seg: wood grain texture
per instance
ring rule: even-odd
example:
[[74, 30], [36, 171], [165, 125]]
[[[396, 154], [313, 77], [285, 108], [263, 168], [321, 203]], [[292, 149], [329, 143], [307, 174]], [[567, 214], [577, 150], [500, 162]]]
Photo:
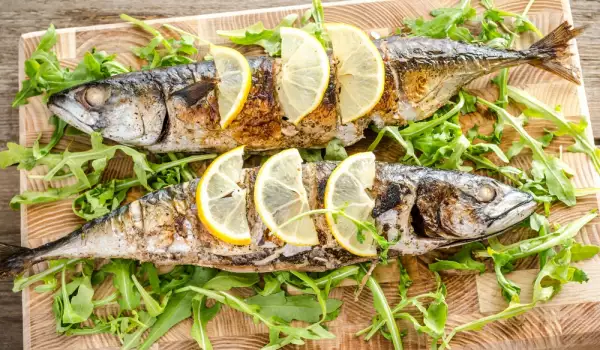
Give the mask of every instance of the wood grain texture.
[[[295, 5], [297, 1], [265, 1], [225, 2], [213, 0], [168, 2], [155, 0], [107, 1], [92, 4], [81, 0], [75, 0], [66, 5], [57, 1], [10, 1], [0, 12], [0, 55], [0, 110], [4, 112], [0, 125], [0, 141], [17, 140], [19, 121], [16, 110], [10, 108], [10, 102], [17, 89], [17, 39], [21, 33], [45, 29], [50, 21], [60, 28], [119, 22], [118, 14], [123, 12], [142, 18], [181, 16]], [[458, 335], [455, 348], [489, 347], [500, 348], [548, 348], [583, 347], [595, 343], [600, 330], [598, 324], [581, 324], [579, 314], [588, 319], [599, 318], [600, 309], [586, 284], [584, 303], [558, 299], [556, 304], [537, 309], [532, 314], [490, 326], [483, 333]], [[27, 293], [25, 297], [25, 321], [29, 334], [25, 345], [32, 348], [61, 349], [110, 348], [118, 348], [117, 340], [108, 336], [74, 338], [56, 337], [50, 310], [50, 296]], [[487, 311], [502, 307], [495, 294], [498, 288], [491, 283], [486, 286], [474, 275], [445, 276], [449, 291], [450, 325], [455, 325], [472, 319]], [[366, 325], [373, 312], [368, 293], [361, 294], [361, 302], [354, 302], [351, 286], [334, 291], [346, 301], [345, 312], [331, 328], [338, 336], [337, 341], [310, 343], [309, 348], [389, 348], [389, 342], [379, 337], [367, 343], [354, 339], [352, 334]], [[412, 17], [425, 14], [429, 8], [454, 5], [454, 0], [398, 1], [366, 18], [372, 5], [355, 5], [356, 17], [349, 11], [327, 11], [328, 20], [350, 22], [368, 29], [384, 29], [397, 25], [403, 16]], [[128, 36], [126, 41], [107, 40], [94, 31], [65, 31], [61, 36], [59, 52], [64, 64], [73, 65], [84, 51], [93, 46], [120, 53], [121, 62], [136, 63], [135, 58], [126, 52], [132, 44], [145, 42], [147, 35], [126, 29], [127, 25], [118, 25], [114, 31], [118, 37]], [[581, 91], [547, 74], [528, 67], [515, 69], [511, 83], [520, 85], [542, 100], [562, 104], [568, 116], [574, 117], [582, 113]], [[31, 234], [24, 243], [36, 246], [66, 232], [79, 223], [70, 213], [70, 203], [66, 201], [49, 206], [28, 207], [23, 223]], [[210, 328], [216, 348], [257, 348], [268, 342], [265, 329], [229, 310], [218, 317]], [[593, 41], [600, 33], [597, 26], [589, 29], [578, 42], [583, 63], [583, 70], [592, 117], [600, 112], [599, 55]], [[0, 348], [15, 349], [21, 347], [20, 296], [10, 292], [10, 282], [0, 285], [0, 305], [4, 311], [0, 323], [5, 331], [0, 334]], [[186, 30], [213, 33], [216, 28], [228, 29], [251, 23], [260, 18], [267, 23], [274, 23], [281, 15], [269, 12], [261, 15], [255, 13], [235, 20], [223, 20], [213, 17], [209, 22], [189, 20], [176, 23]], [[20, 113], [36, 118], [21, 118], [22, 142], [29, 145], [41, 131], [46, 138], [51, 130], [46, 121], [47, 112], [41, 103], [34, 101]], [[561, 20], [564, 1], [538, 0], [530, 13], [545, 33]], [[195, 343], [189, 340], [189, 323], [183, 323], [160, 341], [160, 349], [196, 349]], [[429, 273], [421, 260], [407, 258], [407, 264], [415, 282], [410, 294], [422, 293], [434, 287]], [[3, 242], [18, 243], [18, 214], [3, 205], [1, 211]], [[575, 24], [597, 23], [598, 1], [573, 1]], [[568, 161], [578, 172], [576, 183], [581, 187], [598, 184], [584, 156], [570, 155]], [[581, 200], [577, 211], [561, 207], [553, 209], [554, 219], [564, 223], [593, 207], [598, 207], [594, 197]], [[18, 190], [18, 172], [2, 171], [0, 178], [0, 197], [5, 204]], [[427, 348], [426, 338], [410, 331], [405, 341], [408, 348]], [[600, 243], [597, 226], [591, 226], [580, 236], [584, 242]], [[518, 12], [524, 7], [524, 1], [504, 0], [496, 2], [503, 8]], [[65, 218], [59, 227], [55, 220], [41, 220], [49, 210]], [[394, 270], [392, 266], [386, 271], [378, 271], [381, 278], [388, 282], [395, 280]], [[384, 288], [392, 303], [396, 302], [396, 287], [391, 283]], [[490, 92], [486, 78], [472, 84], [472, 88]], [[35, 188], [44, 184], [23, 180], [21, 188]], [[35, 45], [35, 39], [27, 39], [23, 52], [30, 52]], [[535, 263], [531, 260], [520, 265], [519, 269], [535, 269]], [[377, 155], [382, 160], [398, 159], [391, 153]], [[112, 166], [116, 174], [127, 168], [125, 164]], [[596, 135], [600, 136], [600, 118], [592, 118], [592, 124], [598, 124]], [[74, 141], [78, 148], [87, 144], [84, 138]], [[485, 122], [485, 116], [473, 116], [472, 121]], [[600, 280], [600, 275], [591, 275], [592, 279]], [[523, 159], [519, 162], [526, 165], [529, 160]], [[516, 234], [503, 239], [516, 239]], [[559, 140], [553, 149], [563, 142]]]

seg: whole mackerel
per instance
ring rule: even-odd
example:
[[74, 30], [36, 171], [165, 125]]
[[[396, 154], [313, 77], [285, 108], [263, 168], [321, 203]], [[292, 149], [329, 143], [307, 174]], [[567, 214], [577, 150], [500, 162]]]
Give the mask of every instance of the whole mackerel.
[[[250, 246], [237, 246], [223, 242], [211, 235], [198, 219], [195, 194], [198, 180], [168, 187], [149, 194], [120, 208], [105, 216], [86, 223], [83, 227], [58, 240], [33, 249], [0, 244], [0, 276], [8, 276], [22, 271], [32, 264], [49, 259], [68, 258], [125, 258], [162, 264], [191, 264], [238, 272], [256, 271], [261, 272], [281, 270], [322, 271], [371, 259], [354, 255], [340, 247], [333, 237], [322, 215], [312, 215], [319, 237], [319, 245], [302, 247], [283, 243], [270, 233], [257, 214], [251, 197], [258, 168], [244, 169], [241, 186], [247, 188], [247, 217], [252, 238]], [[536, 204], [530, 195], [490, 178], [464, 173], [377, 162], [375, 183], [371, 191], [375, 206], [371, 213], [379, 232], [389, 240], [400, 239], [389, 250], [390, 256], [423, 254], [434, 249], [458, 245], [490, 237], [518, 223], [534, 212]], [[303, 181], [311, 209], [322, 208], [326, 181], [337, 164], [333, 161], [303, 164]]]
[[158, 153], [179, 151], [188, 152], [223, 152], [245, 144], [246, 150], [256, 152], [289, 148], [324, 148], [331, 139], [338, 138], [346, 147], [363, 138], [364, 129], [373, 123], [380, 127], [387, 125], [400, 125], [429, 117], [457, 93], [459, 89], [474, 79], [502, 68], [527, 63], [551, 72], [575, 83], [580, 83], [577, 70], [563, 63], [562, 59], [569, 55], [567, 51], [568, 41], [580, 33], [582, 29], [574, 29], [566, 22], [525, 51], [502, 50], [444, 39], [391, 36], [375, 42], [384, 60], [386, 76], [384, 92], [379, 102], [369, 114], [351, 123], [341, 124], [337, 109], [338, 89], [335, 78], [336, 64], [332, 59], [330, 83], [320, 105], [297, 125], [288, 122], [279, 103], [275, 84], [280, 67], [280, 59], [268, 57], [248, 57], [252, 72], [252, 87], [246, 103], [232, 124], [226, 129], [221, 129], [216, 90], [218, 78], [213, 61], [205, 61], [192, 64], [125, 74], [78, 86], [51, 96], [48, 105], [51, 111], [73, 126], [85, 132], [99, 131], [106, 138], [125, 144], [139, 146]]

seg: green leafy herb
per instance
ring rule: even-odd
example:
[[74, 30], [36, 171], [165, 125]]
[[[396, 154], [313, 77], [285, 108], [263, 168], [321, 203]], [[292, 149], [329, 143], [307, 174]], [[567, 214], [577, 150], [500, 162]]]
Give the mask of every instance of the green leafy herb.
[[481, 273], [485, 272], [485, 264], [482, 263], [473, 259], [471, 254], [474, 249], [486, 249], [481, 242], [473, 242], [462, 247], [460, 251], [452, 256], [447, 260], [440, 260], [429, 265], [429, 270], [438, 272], [445, 270], [475, 270]]
[[511, 126], [518, 132], [523, 143], [532, 150], [533, 155], [532, 172], [537, 179], [545, 179], [549, 193], [567, 205], [571, 206], [575, 204], [575, 192], [574, 187], [565, 170], [568, 167], [557, 158], [547, 154], [543, 150], [541, 144], [527, 133], [523, 127], [522, 122], [508, 113], [507, 111], [485, 100], [478, 98], [479, 102], [496, 112], [502, 122]]
[[249, 287], [259, 282], [259, 277], [257, 273], [234, 273], [226, 271], [219, 271], [216, 275], [203, 285], [203, 288], [214, 290], [222, 291], [226, 291], [232, 288], [241, 287]]
[[211, 307], [206, 306], [206, 296], [197, 296], [192, 300], [193, 320], [193, 324], [191, 332], [192, 337], [196, 340], [201, 349], [208, 350], [212, 350], [212, 345], [208, 337], [206, 326], [208, 322], [216, 316], [220, 309], [221, 303], [216, 303]]
[[217, 30], [217, 34], [221, 36], [226, 37], [234, 43], [241, 45], [257, 45], [263, 47], [266, 53], [272, 56], [281, 56], [281, 43], [280, 28], [285, 27], [292, 27], [299, 16], [295, 14], [290, 14], [282, 19], [280, 23], [273, 29], [266, 29], [261, 21], [245, 28], [227, 31]]
[[136, 275], [131, 275], [131, 278], [141, 297], [144, 302], [144, 305], [149, 315], [153, 317], [157, 317], [159, 315], [164, 312], [165, 306], [167, 303], [172, 292], [167, 293], [167, 294], [162, 300], [160, 304], [151, 296], [149, 292], [145, 290], [145, 289], [140, 283], [135, 276]]
[[153, 37], [147, 46], [134, 48], [132, 50], [136, 56], [148, 62], [148, 64], [141, 69], [151, 69], [159, 67], [165, 67], [196, 62], [192, 56], [196, 55], [198, 51], [194, 45], [196, 38], [188, 33], [182, 35], [180, 40], [171, 39], [167, 39], [156, 29], [143, 21], [136, 19], [125, 14], [121, 14], [120, 18], [125, 21], [132, 23], [152, 35]]
[[[452, 148], [465, 140], [458, 140], [463, 134], [457, 119], [454, 123], [448, 123], [447, 121], [452, 118], [457, 118], [464, 105], [465, 101], [463, 94], [459, 94], [459, 98], [457, 103], [449, 109], [443, 109], [439, 111], [431, 118], [425, 121], [409, 123], [408, 127], [401, 129], [397, 127], [388, 126], [383, 128], [367, 150], [372, 151], [377, 147], [384, 136], [389, 135], [398, 142], [407, 152], [401, 161], [418, 165], [434, 166], [443, 159], [450, 158], [454, 152]], [[452, 158], [453, 165], [456, 165], [456, 155]], [[416, 153], [417, 149], [421, 153], [418, 157]], [[449, 163], [444, 166], [449, 167]]]
[[132, 310], [138, 307], [141, 301], [140, 294], [136, 289], [135, 284], [131, 277], [135, 269], [136, 262], [132, 260], [122, 259], [112, 259], [110, 262], [102, 267], [103, 271], [113, 274], [113, 281], [114, 287], [120, 292], [119, 304], [122, 310]]
[[411, 35], [435, 38], [444, 38], [448, 37], [455, 40], [470, 42], [474, 40], [468, 29], [459, 26], [476, 15], [476, 11], [471, 6], [470, 0], [461, 0], [457, 6], [452, 8], [441, 8], [431, 11], [431, 14], [434, 18], [430, 20], [425, 20], [421, 18], [414, 20], [408, 19], [403, 22], [411, 31]]
[[[191, 291], [178, 293], [171, 297], [165, 307], [164, 311], [158, 317], [155, 324], [150, 328], [147, 336], [143, 343], [139, 346], [139, 350], [147, 350], [163, 335], [172, 327], [182, 321], [188, 318], [192, 315], [192, 303], [195, 293]], [[209, 280], [216, 275], [217, 271], [213, 269], [198, 267], [192, 267], [193, 270], [192, 275], [188, 283], [191, 286], [199, 286], [203, 285]]]
[[587, 121], [584, 116], [579, 123], [570, 122], [561, 114], [540, 101], [526, 92], [508, 85], [508, 96], [516, 102], [523, 105], [527, 108], [524, 113], [531, 117], [543, 118], [552, 121], [558, 129], [552, 133], [558, 136], [567, 135], [573, 137], [575, 143], [566, 149], [573, 152], [581, 152], [587, 154], [594, 165], [596, 171], [600, 173], [600, 152], [589, 139], [586, 133], [587, 125]]
[[341, 140], [337, 139], [332, 139], [327, 145], [325, 152], [324, 160], [331, 161], [340, 161], [346, 159], [348, 155], [345, 149]]
[[[55, 278], [55, 275], [60, 272], [66, 267], [72, 266], [80, 262], [80, 259], [63, 259], [59, 260], [49, 261], [49, 267], [43, 271], [39, 273], [27, 277], [21, 274], [14, 278], [13, 283], [13, 287], [12, 291], [17, 292], [21, 291], [33, 284], [40, 281], [45, 281], [47, 285], [48, 279]], [[48, 283], [54, 284], [54, 282], [50, 282]]]
[[62, 317], [62, 322], [69, 324], [84, 322], [89, 318], [93, 310], [93, 305], [92, 300], [94, 293], [91, 283], [90, 276], [85, 274], [69, 283], [71, 286], [70, 289], [66, 282], [66, 266], [64, 266], [61, 275], [61, 281], [62, 285], [61, 290], [63, 304]]
[[[403, 349], [401, 337], [395, 319], [394, 314], [387, 301], [387, 299], [382, 289], [375, 279], [371, 276], [368, 276], [366, 286], [370, 289], [373, 296], [373, 303], [377, 312], [386, 325], [395, 350], [399, 350]], [[366, 274], [366, 270], [363, 266], [363, 270]]]
[[12, 106], [16, 107], [26, 104], [28, 98], [44, 94], [45, 102], [53, 94], [60, 91], [83, 83], [108, 77], [117, 74], [128, 72], [127, 68], [115, 61], [116, 55], [108, 55], [103, 51], [93, 51], [84, 53], [84, 58], [73, 71], [62, 67], [55, 53], [51, 51], [57, 40], [57, 34], [54, 26], [51, 25], [41, 39], [36, 49], [25, 62], [25, 73], [28, 79], [22, 81], [22, 86], [12, 102]]
[[[206, 289], [192, 286], [188, 286], [176, 291], [178, 293], [186, 293], [194, 292], [207, 297], [251, 316], [256, 320], [266, 325], [270, 331], [270, 341], [264, 349], [277, 349], [291, 343], [299, 345], [304, 344], [303, 339], [310, 339], [314, 340], [321, 339], [334, 338], [334, 335], [324, 329], [319, 323], [315, 323], [305, 328], [291, 326], [281, 320], [268, 319], [259, 312], [259, 306], [246, 303], [245, 301], [227, 292], [221, 291], [213, 291]], [[281, 332], [287, 336], [280, 337]]]
[[[299, 15], [291, 14], [284, 17], [276, 27], [272, 29], [267, 29], [261, 21], [244, 28], [225, 31], [223, 30], [217, 30], [217, 34], [227, 38], [237, 45], [257, 45], [262, 47], [269, 56], [281, 56], [281, 42], [280, 29], [283, 27], [294, 27]], [[320, 0], [313, 0], [311, 9], [305, 12], [301, 20], [302, 29], [317, 38], [325, 48], [329, 48], [329, 40], [323, 27], [324, 21], [324, 11]]]
[[[266, 319], [274, 317], [289, 322], [296, 320], [312, 323], [318, 322], [322, 317], [322, 310], [320, 305], [313, 296], [305, 294], [292, 296], [288, 296], [282, 291], [268, 296], [256, 295], [245, 300], [246, 304], [257, 305], [261, 308], [259, 311]], [[343, 303], [339, 300], [330, 298], [326, 300], [326, 311], [330, 314], [338, 310]]]
[[147, 313], [140, 311], [139, 314], [139, 324], [137, 328], [134, 332], [125, 334], [123, 338], [123, 342], [121, 350], [128, 350], [136, 348], [141, 342], [143, 334], [151, 327], [153, 326], [156, 321], [156, 318], [151, 316]]
[[[137, 177], [119, 180], [112, 180], [108, 182], [98, 184], [93, 188], [81, 194], [74, 200], [72, 205], [74, 213], [86, 220], [90, 220], [107, 214], [117, 208], [125, 198], [128, 191], [133, 187], [143, 185]], [[168, 186], [191, 180], [193, 176], [187, 168], [187, 164], [194, 162], [206, 160], [214, 158], [214, 154], [198, 155], [183, 158], [179, 158], [175, 156], [173, 160], [158, 164], [148, 162], [149, 167], [152, 169], [152, 173], [147, 177], [149, 187], [155, 190]]]

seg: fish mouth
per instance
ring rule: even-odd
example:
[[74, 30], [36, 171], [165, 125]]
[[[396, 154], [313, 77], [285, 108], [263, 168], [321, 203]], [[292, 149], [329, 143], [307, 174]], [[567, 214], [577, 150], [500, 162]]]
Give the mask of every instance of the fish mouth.
[[[82, 121], [85, 113], [84, 109], [78, 103], [67, 96], [60, 94], [56, 95], [52, 95], [49, 100], [47, 106], [50, 111], [72, 126], [88, 134], [92, 133], [94, 130], [91, 126]], [[77, 114], [70, 109], [78, 109], [80, 113]]]
[[503, 231], [519, 223], [534, 213], [537, 206], [537, 204], [531, 195], [524, 192], [516, 191], [510, 195], [511, 197], [509, 201], [511, 206], [498, 215], [489, 217], [490, 222], [485, 233], [488, 234], [492, 234]]

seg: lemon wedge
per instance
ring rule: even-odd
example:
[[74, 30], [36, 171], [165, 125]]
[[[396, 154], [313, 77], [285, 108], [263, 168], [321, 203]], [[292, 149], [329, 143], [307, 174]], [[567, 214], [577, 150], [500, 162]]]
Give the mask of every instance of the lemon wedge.
[[244, 147], [240, 146], [216, 158], [208, 167], [198, 184], [196, 192], [196, 200], [198, 215], [201, 221], [211, 234], [228, 243], [239, 245], [250, 245], [251, 239], [246, 212], [246, 190], [241, 188], [238, 184], [242, 179], [242, 174]]
[[217, 96], [221, 127], [226, 128], [235, 118], [239, 114], [247, 99], [251, 87], [252, 77], [250, 65], [244, 56], [239, 52], [231, 48], [214, 45], [210, 45], [210, 53], [213, 57], [219, 80], [217, 87]]
[[330, 71], [328, 55], [319, 41], [314, 37], [302, 30], [283, 26], [280, 30], [282, 40], [281, 59], [281, 69], [277, 78], [277, 90], [279, 99], [284, 112], [289, 121], [297, 125], [303, 118], [318, 107], [322, 100], [328, 86]]
[[287, 222], [292, 218], [310, 210], [307, 195], [302, 180], [302, 159], [297, 149], [288, 149], [269, 158], [262, 166], [256, 178], [254, 192], [254, 199], [256, 210], [264, 223], [272, 233], [282, 240], [290, 244], [304, 246], [319, 244], [317, 232], [313, 222], [309, 216], [305, 216], [291, 222]]
[[[372, 220], [371, 213], [374, 207], [374, 201], [365, 190], [372, 187], [375, 179], [375, 155], [369, 152], [355, 154], [347, 158], [338, 165], [331, 174], [326, 186], [324, 197], [324, 208], [334, 210], [343, 209], [348, 216], [360, 221]], [[331, 230], [334, 237], [341, 246], [353, 254], [360, 256], [377, 256], [377, 250], [372, 236], [366, 233], [363, 242], [359, 242], [357, 235], [359, 231], [352, 221], [342, 216], [335, 218], [332, 213], [326, 213], [326, 221]]]
[[332, 44], [333, 56], [337, 60], [336, 75], [339, 91], [339, 109], [342, 123], [347, 123], [362, 117], [372, 110], [379, 101], [384, 91], [385, 77], [385, 67], [381, 56], [377, 48], [365, 32], [356, 27], [345, 24], [332, 23], [324, 25]]

